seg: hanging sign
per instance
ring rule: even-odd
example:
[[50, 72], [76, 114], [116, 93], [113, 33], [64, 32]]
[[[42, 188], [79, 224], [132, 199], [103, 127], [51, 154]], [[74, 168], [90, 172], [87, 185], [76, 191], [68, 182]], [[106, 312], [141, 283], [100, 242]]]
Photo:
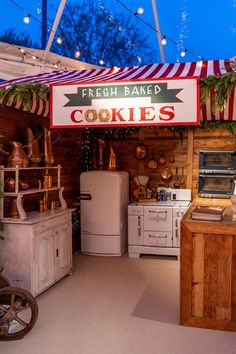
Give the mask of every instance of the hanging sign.
[[196, 125], [200, 123], [200, 114], [199, 81], [195, 78], [184, 79], [152, 80], [117, 81], [64, 84], [55, 84], [51, 85], [50, 95], [51, 113], [51, 127], [65, 128], [113, 127], [136, 126], [149, 126]]

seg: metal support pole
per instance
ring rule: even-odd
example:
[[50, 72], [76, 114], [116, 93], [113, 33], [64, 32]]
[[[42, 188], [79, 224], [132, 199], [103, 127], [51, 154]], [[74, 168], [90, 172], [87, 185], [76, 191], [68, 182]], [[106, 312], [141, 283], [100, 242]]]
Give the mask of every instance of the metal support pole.
[[43, 54], [42, 60], [47, 60], [47, 56], [49, 51], [50, 51], [55, 34], [56, 34], [57, 28], [59, 24], [64, 8], [65, 5], [67, 0], [61, 0], [60, 4], [58, 8], [56, 16], [50, 34], [45, 51], [44, 52], [44, 56]]
[[161, 60], [162, 63], [165, 63], [164, 53], [163, 46], [161, 40], [162, 42], [160, 27], [158, 17], [156, 2], [155, 0], [152, 0], [153, 13], [154, 15], [155, 23], [157, 34], [159, 48], [160, 52]]

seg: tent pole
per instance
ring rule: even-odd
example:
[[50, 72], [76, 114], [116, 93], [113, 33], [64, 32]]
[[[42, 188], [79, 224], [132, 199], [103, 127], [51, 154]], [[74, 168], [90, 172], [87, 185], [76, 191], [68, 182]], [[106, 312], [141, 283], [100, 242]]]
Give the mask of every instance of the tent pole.
[[162, 63], [165, 63], [165, 60], [163, 46], [161, 40], [162, 40], [161, 35], [160, 27], [158, 17], [156, 2], [155, 0], [152, 0], [153, 13], [154, 15], [155, 23], [157, 34], [159, 48], [160, 52], [161, 60]]
[[56, 16], [54, 20], [53, 27], [52, 27], [48, 41], [43, 55], [42, 60], [47, 60], [47, 56], [49, 51], [50, 51], [55, 34], [56, 34], [57, 28], [59, 24], [64, 8], [65, 5], [67, 0], [61, 0], [60, 4], [58, 8]]

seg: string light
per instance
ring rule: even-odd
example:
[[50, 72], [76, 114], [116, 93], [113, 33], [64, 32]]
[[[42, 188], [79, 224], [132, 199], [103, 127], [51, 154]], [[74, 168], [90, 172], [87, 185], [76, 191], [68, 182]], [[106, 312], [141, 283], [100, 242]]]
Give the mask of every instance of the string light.
[[184, 50], [180, 53], [181, 57], [185, 57], [185, 56], [187, 52], [186, 48], [185, 50]]
[[134, 14], [135, 16], [140, 15], [144, 13], [144, 9], [141, 7], [140, 6], [136, 12], [134, 12]]
[[62, 39], [58, 34], [57, 40], [56, 38], [56, 42], [60, 45], [61, 45], [63, 41]]
[[104, 65], [104, 61], [101, 59], [100, 58], [99, 63], [100, 65]]
[[79, 50], [77, 50], [74, 55], [75, 58], [79, 58], [81, 54]]
[[30, 22], [30, 20], [31, 14], [29, 14], [23, 18], [23, 22], [26, 24], [29, 24]]
[[166, 45], [167, 43], [166, 36], [163, 36], [162, 40], [161, 41], [162, 45]]

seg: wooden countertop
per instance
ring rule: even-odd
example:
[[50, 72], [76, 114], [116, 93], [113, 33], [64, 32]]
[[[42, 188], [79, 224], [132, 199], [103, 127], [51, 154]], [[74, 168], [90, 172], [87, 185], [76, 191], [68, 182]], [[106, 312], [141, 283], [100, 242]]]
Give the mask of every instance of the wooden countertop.
[[[182, 220], [182, 224], [188, 224], [188, 228], [189, 227], [196, 232], [200, 232], [212, 234], [217, 234], [222, 233], [226, 234], [235, 235], [236, 233], [236, 214], [233, 213], [231, 209], [232, 204], [230, 199], [205, 198], [195, 197], [189, 208], [185, 214]], [[223, 207], [225, 208], [222, 221], [216, 221], [200, 220], [192, 219], [191, 214], [193, 210], [196, 206], [206, 206]]]

